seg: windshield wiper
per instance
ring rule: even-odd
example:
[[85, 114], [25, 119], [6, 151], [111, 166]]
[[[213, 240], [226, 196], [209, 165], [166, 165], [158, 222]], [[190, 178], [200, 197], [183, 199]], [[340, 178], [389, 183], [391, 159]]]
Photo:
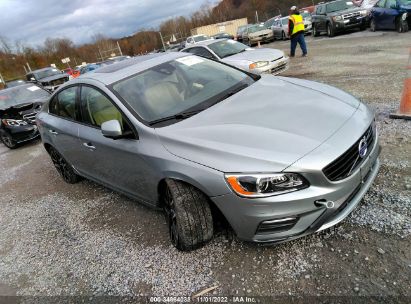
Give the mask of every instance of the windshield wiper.
[[183, 120], [192, 116], [204, 110], [205, 109], [201, 109], [199, 110], [184, 112], [169, 116], [154, 120], [149, 123], [150, 126], [164, 122], [172, 120]]
[[225, 94], [220, 98], [218, 100], [216, 103], [217, 103], [230, 97], [242, 90], [248, 87], [250, 85], [246, 84], [242, 84], [244, 85], [241, 85], [230, 91]]

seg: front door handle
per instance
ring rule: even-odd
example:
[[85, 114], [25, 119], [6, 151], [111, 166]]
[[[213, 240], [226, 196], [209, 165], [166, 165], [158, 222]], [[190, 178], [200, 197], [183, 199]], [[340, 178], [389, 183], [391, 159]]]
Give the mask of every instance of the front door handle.
[[50, 133], [55, 135], [59, 135], [57, 134], [59, 133], [53, 130], [49, 130]]
[[83, 146], [87, 147], [85, 148], [93, 149], [93, 150], [97, 148], [90, 143], [83, 143]]

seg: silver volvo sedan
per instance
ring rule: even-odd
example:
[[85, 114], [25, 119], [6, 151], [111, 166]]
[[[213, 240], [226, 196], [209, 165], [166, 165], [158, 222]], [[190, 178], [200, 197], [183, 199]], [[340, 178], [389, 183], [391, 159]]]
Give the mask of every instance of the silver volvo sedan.
[[200, 42], [193, 46], [187, 47], [181, 51], [184, 52], [210, 59], [223, 62], [239, 68], [245, 71], [257, 74], [266, 73], [276, 75], [281, 73], [287, 70], [289, 66], [289, 59], [282, 50], [267, 48], [263, 48], [253, 49], [248, 46], [230, 39], [219, 40], [210, 40]]
[[373, 115], [367, 107], [352, 96], [334, 87], [310, 81], [266, 75], [257, 76], [208, 59], [182, 53], [142, 56], [99, 69], [94, 74], [87, 74], [67, 83], [54, 93], [37, 118], [37, 122], [45, 148], [56, 168], [66, 182], [75, 183], [83, 177], [104, 185], [148, 205], [164, 210], [169, 227], [171, 241], [179, 250], [190, 250], [200, 247], [212, 238], [217, 216], [222, 214], [241, 240], [265, 243], [280, 242], [293, 239], [328, 228], [340, 222], [357, 206], [376, 176], [379, 168], [379, 145]]

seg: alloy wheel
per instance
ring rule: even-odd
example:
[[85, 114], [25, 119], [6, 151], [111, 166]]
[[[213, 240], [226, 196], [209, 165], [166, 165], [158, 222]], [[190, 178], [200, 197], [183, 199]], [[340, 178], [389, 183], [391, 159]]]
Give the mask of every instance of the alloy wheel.
[[2, 134], [1, 136], [1, 140], [4, 144], [7, 147], [11, 149], [15, 147], [16, 145], [13, 141], [11, 137], [6, 134]]

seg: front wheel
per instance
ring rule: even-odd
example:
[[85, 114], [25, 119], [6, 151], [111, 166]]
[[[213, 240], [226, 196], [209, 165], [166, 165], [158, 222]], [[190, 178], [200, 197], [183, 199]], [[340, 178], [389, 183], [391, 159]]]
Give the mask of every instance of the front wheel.
[[201, 192], [192, 186], [177, 180], [168, 179], [163, 201], [164, 211], [169, 228], [170, 239], [173, 245], [178, 249], [182, 251], [188, 251], [193, 250], [202, 246], [209, 241], [210, 241], [213, 235], [213, 220], [211, 210], [206, 196]]
[[376, 23], [375, 19], [371, 19], [370, 24], [370, 30], [373, 32], [375, 32], [377, 28], [376, 25]]
[[396, 29], [398, 33], [403, 33], [408, 32], [409, 29], [408, 24], [406, 18], [404, 21], [401, 17], [397, 19]]
[[73, 168], [63, 157], [57, 150], [52, 147], [50, 147], [48, 151], [48, 152], [55, 167], [65, 182], [72, 184], [76, 183], [81, 180], [80, 176], [76, 174]]
[[334, 30], [331, 24], [329, 22], [327, 25], [327, 33], [329, 37], [334, 37], [335, 35]]
[[313, 24], [312, 28], [313, 32], [313, 37], [318, 37], [319, 36], [319, 32], [317, 28], [316, 24]]
[[5, 132], [1, 132], [0, 134], [0, 138], [4, 145], [10, 149], [15, 149], [17, 147], [17, 143], [13, 140], [11, 136]]

